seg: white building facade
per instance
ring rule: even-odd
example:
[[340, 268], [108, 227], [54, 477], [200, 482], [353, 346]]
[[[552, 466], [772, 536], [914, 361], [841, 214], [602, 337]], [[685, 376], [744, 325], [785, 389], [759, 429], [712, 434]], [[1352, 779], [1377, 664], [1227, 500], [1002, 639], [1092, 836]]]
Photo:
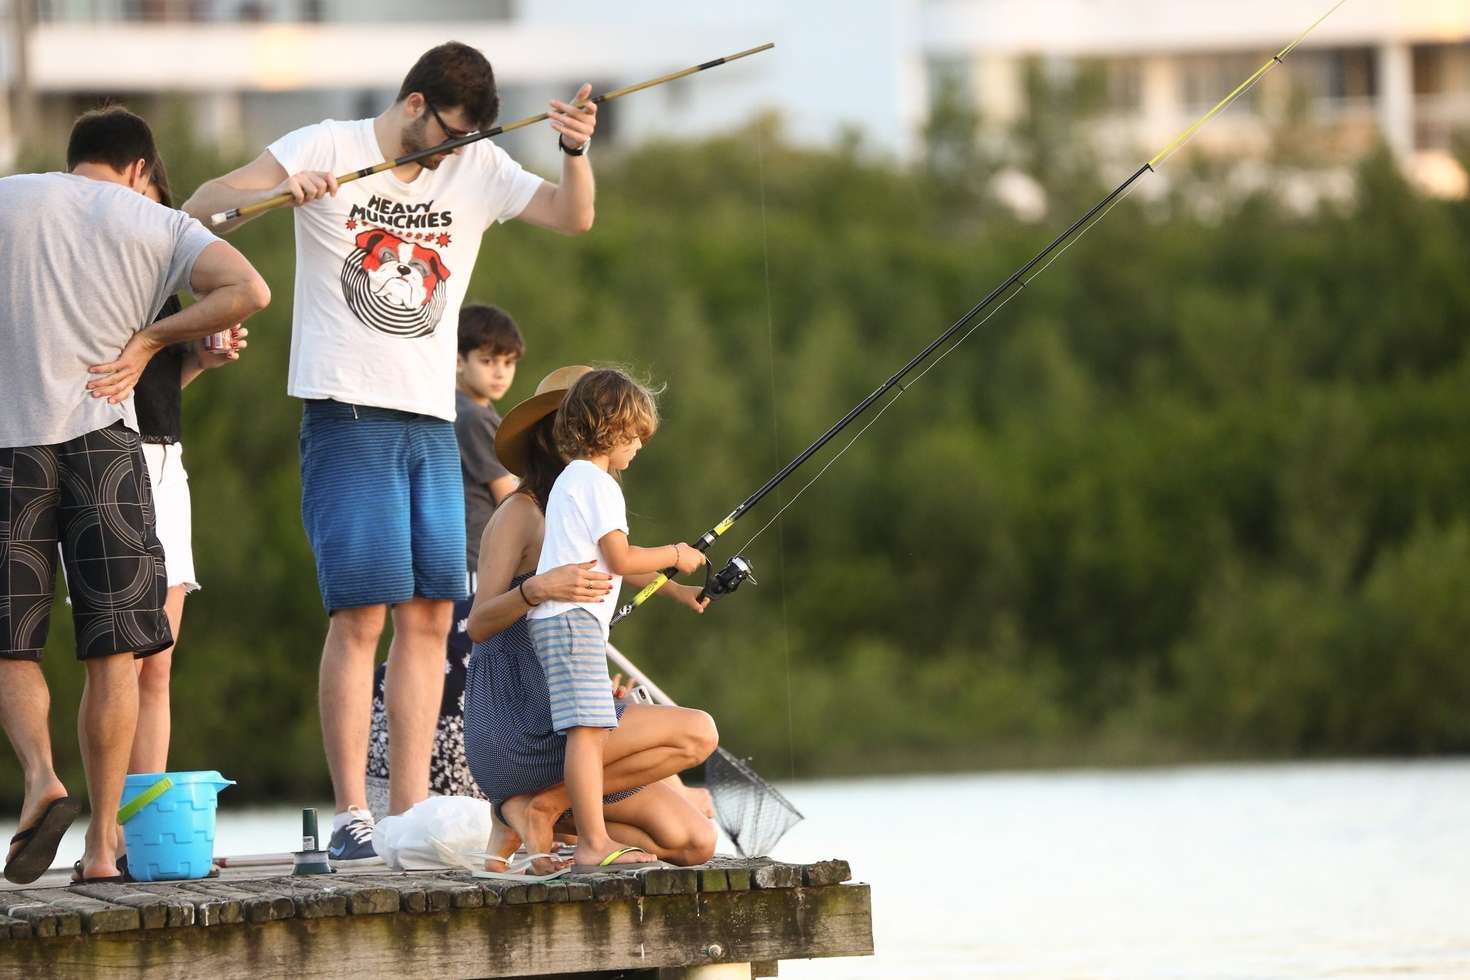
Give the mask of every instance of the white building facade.
[[[412, 5], [367, 0], [10, 0], [10, 25], [30, 21], [23, 59], [15, 29], [0, 48], [0, 76], [15, 97], [0, 106], [0, 164], [12, 159], [23, 136], [54, 143], [75, 111], [105, 96], [127, 100], [144, 109], [159, 96], [185, 99], [204, 138], [248, 152], [285, 130], [317, 119], [375, 114], [390, 100], [406, 68], [426, 48], [452, 37], [487, 51], [504, 91], [503, 119], [535, 112], [553, 95], [567, 96], [584, 79], [606, 89], [772, 40], [776, 50], [609, 106], [601, 144], [631, 144], [653, 136], [698, 136], [729, 129], [764, 111], [777, 111], [792, 139], [823, 144], [856, 132], [869, 149], [907, 160], [918, 155], [934, 94], [948, 85], [973, 102], [986, 126], [1003, 127], [1024, 112], [1026, 67], [1040, 60], [1053, 72], [1088, 67], [1105, 87], [1105, 113], [1095, 130], [1119, 147], [1158, 148], [1325, 11], [1329, 0], [779, 0], [749, 0], [737, 5], [642, 0], [424, 0]], [[1201, 136], [1200, 147], [1247, 155], [1261, 151], [1270, 127], [1296, 98], [1328, 153], [1351, 159], [1383, 138], [1411, 173], [1438, 190], [1463, 192], [1464, 177], [1450, 155], [1455, 133], [1470, 128], [1470, 0], [1348, 0], [1264, 85]], [[542, 132], [515, 140], [511, 152], [545, 160], [551, 143]], [[34, 119], [31, 133], [18, 134], [19, 117]]]

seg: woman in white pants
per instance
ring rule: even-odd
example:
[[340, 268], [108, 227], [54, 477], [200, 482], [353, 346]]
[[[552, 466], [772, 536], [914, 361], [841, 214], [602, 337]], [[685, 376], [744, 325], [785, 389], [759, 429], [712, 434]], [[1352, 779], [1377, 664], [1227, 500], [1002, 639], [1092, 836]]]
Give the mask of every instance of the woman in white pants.
[[[191, 505], [187, 475], [182, 461], [181, 422], [181, 391], [205, 370], [237, 360], [245, 342], [238, 338], [235, 349], [224, 354], [205, 351], [199, 343], [174, 345], [158, 352], [146, 366], [134, 390], [135, 407], [152, 491], [157, 534], [164, 549], [168, 588], [164, 608], [176, 643], [179, 639], [185, 595], [200, 588], [194, 569], [191, 535]], [[169, 689], [173, 646], [155, 655], [137, 661], [139, 673], [139, 703], [138, 718], [128, 770], [131, 774], [166, 771], [171, 728]], [[167, 178], [160, 161], [146, 194], [157, 202], [172, 207]], [[167, 299], [157, 318], [167, 317], [181, 308], [177, 297]], [[247, 333], [240, 327], [239, 338]]]

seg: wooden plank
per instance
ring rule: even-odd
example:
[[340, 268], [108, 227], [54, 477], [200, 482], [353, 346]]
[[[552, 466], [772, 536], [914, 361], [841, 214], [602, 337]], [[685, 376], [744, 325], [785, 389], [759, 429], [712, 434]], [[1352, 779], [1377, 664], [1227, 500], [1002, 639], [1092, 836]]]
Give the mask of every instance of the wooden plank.
[[43, 938], [81, 935], [82, 929], [81, 917], [77, 912], [61, 908], [46, 902], [26, 897], [22, 891], [0, 891], [0, 913], [30, 923], [34, 936]]
[[726, 856], [716, 856], [701, 867], [708, 869], [719, 869], [725, 871], [729, 890], [736, 891], [749, 891], [753, 886], [753, 874], [755, 869], [773, 863], [767, 858], [749, 859], [737, 858]]
[[779, 961], [758, 961], [751, 964], [751, 974], [752, 978], [770, 978], [779, 976]]
[[211, 980], [253, 980], [265, 976], [496, 977], [642, 970], [807, 957], [866, 955], [872, 948], [870, 893], [866, 884], [830, 887], [648, 896], [629, 901], [507, 904], [437, 915], [349, 915], [285, 919], [251, 927], [158, 930], [92, 935], [85, 940], [53, 939], [0, 943], [0, 976], [55, 976], [57, 962], [65, 962], [68, 974], [87, 977], [145, 976], [152, 980], [207, 977]]
[[236, 924], [245, 921], [242, 902], [237, 898], [204, 894], [187, 890], [179, 886], [180, 883], [137, 883], [132, 886], [138, 890], [170, 900], [191, 904], [193, 909], [192, 924], [207, 927]]
[[484, 893], [470, 878], [468, 872], [446, 872], [432, 875], [423, 880], [442, 890], [449, 896], [450, 907], [456, 909], [481, 907], [485, 904]]
[[833, 859], [802, 866], [802, 871], [804, 884], [809, 887], [816, 887], [840, 884], [851, 880], [852, 875], [849, 863], [844, 860]]
[[702, 867], [697, 869], [699, 876], [699, 892], [725, 892], [730, 890], [728, 874], [727, 870], [722, 868]]
[[427, 876], [398, 874], [364, 876], [362, 880], [383, 885], [391, 889], [399, 896], [400, 912], [418, 914], [433, 911], [445, 911], [451, 906], [448, 892], [441, 887], [435, 886]]
[[641, 879], [644, 895], [652, 895], [696, 894], [699, 890], [699, 873], [696, 869], [674, 868], [660, 868], [639, 872], [637, 876]]
[[15, 939], [29, 939], [33, 934], [33, 927], [29, 921], [0, 914], [0, 941]]
[[113, 904], [83, 895], [66, 888], [26, 890], [17, 894], [79, 914], [82, 934], [92, 934], [137, 930], [140, 926], [141, 918], [137, 909]]
[[192, 926], [195, 920], [195, 910], [193, 902], [170, 898], [160, 894], [143, 891], [136, 883], [96, 883], [72, 886], [71, 892], [113, 904], [138, 909], [141, 929]]
[[520, 905], [526, 904], [525, 893], [529, 883], [523, 882], [511, 882], [499, 879], [474, 878], [470, 880], [482, 891], [486, 906], [505, 905], [515, 904]]
[[[318, 894], [324, 896], [342, 896], [346, 898], [348, 914], [369, 915], [397, 912], [402, 909], [402, 901], [397, 887], [377, 880], [375, 876], [314, 875], [310, 876], [294, 876], [276, 881], [286, 880], [292, 887], [310, 894]], [[404, 875], [403, 882], [409, 881]]]
[[443, 912], [455, 908], [480, 907], [484, 905], [483, 892], [466, 881], [443, 878], [439, 874], [411, 873], [363, 876], [354, 876], [353, 882], [373, 883], [393, 890], [399, 897], [401, 911], [409, 913]]
[[642, 884], [635, 875], [626, 873], [594, 873], [596, 874], [570, 875], [560, 879], [569, 884], [580, 884], [591, 888], [595, 901], [610, 901], [636, 897], [642, 894]]
[[290, 878], [269, 878], [265, 879], [244, 879], [233, 882], [236, 886], [246, 891], [275, 898], [285, 897], [293, 904], [295, 918], [312, 919], [348, 915], [348, 899], [345, 894], [295, 886]]
[[207, 882], [199, 881], [178, 882], [174, 885], [182, 891], [195, 893], [209, 900], [238, 902], [241, 916], [246, 923], [257, 924], [295, 917], [295, 903], [289, 896], [264, 894], [239, 887], [232, 882], [212, 881]]
[[482, 903], [481, 893], [477, 890], [465, 885], [448, 881], [436, 875], [414, 874], [411, 879], [417, 888], [422, 889], [426, 899], [426, 911], [432, 913], [448, 911], [455, 907], [454, 896], [457, 890], [472, 894]]
[[801, 886], [803, 882], [803, 870], [802, 866], [769, 861], [751, 870], [751, 887], [758, 889], [787, 889]]

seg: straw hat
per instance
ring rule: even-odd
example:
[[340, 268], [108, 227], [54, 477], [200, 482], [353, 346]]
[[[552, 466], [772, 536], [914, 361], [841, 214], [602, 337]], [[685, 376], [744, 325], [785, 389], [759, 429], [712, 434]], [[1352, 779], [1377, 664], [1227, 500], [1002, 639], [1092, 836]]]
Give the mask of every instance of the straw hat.
[[523, 477], [529, 451], [529, 432], [539, 421], [556, 412], [567, 392], [578, 379], [594, 369], [584, 365], [573, 365], [559, 368], [546, 375], [537, 386], [535, 394], [512, 407], [503, 418], [495, 437], [495, 452], [500, 462], [513, 474]]

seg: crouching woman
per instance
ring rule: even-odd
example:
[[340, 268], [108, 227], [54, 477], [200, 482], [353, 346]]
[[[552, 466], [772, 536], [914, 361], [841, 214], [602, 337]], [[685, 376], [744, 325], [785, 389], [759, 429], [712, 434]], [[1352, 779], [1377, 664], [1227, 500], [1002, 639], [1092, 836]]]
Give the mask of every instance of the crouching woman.
[[[570, 804], [562, 781], [566, 738], [554, 732], [545, 673], [533, 650], [525, 617], [529, 609], [547, 599], [576, 602], [617, 601], [610, 591], [610, 576], [586, 565], [567, 565], [536, 575], [544, 531], [544, 508], [556, 478], [565, 466], [551, 434], [556, 411], [573, 383], [591, 369], [578, 366], [555, 370], [538, 385], [535, 395], [508, 411], [496, 436], [496, 456], [521, 479], [520, 487], [497, 507], [481, 542], [477, 595], [467, 629], [475, 645], [465, 682], [465, 755], [476, 782], [496, 807], [487, 870], [498, 871], [521, 843], [533, 855], [552, 851], [555, 832], [573, 832], [569, 820], [558, 826]], [[619, 703], [618, 724], [605, 743], [604, 814], [609, 833], [618, 841], [638, 846], [672, 864], [701, 864], [714, 854], [715, 827], [679, 783], [677, 773], [700, 763], [717, 747], [716, 725], [706, 712], [681, 707]], [[660, 592], [700, 613], [697, 588], [669, 583]], [[533, 865], [538, 872], [550, 869], [542, 859]]]

